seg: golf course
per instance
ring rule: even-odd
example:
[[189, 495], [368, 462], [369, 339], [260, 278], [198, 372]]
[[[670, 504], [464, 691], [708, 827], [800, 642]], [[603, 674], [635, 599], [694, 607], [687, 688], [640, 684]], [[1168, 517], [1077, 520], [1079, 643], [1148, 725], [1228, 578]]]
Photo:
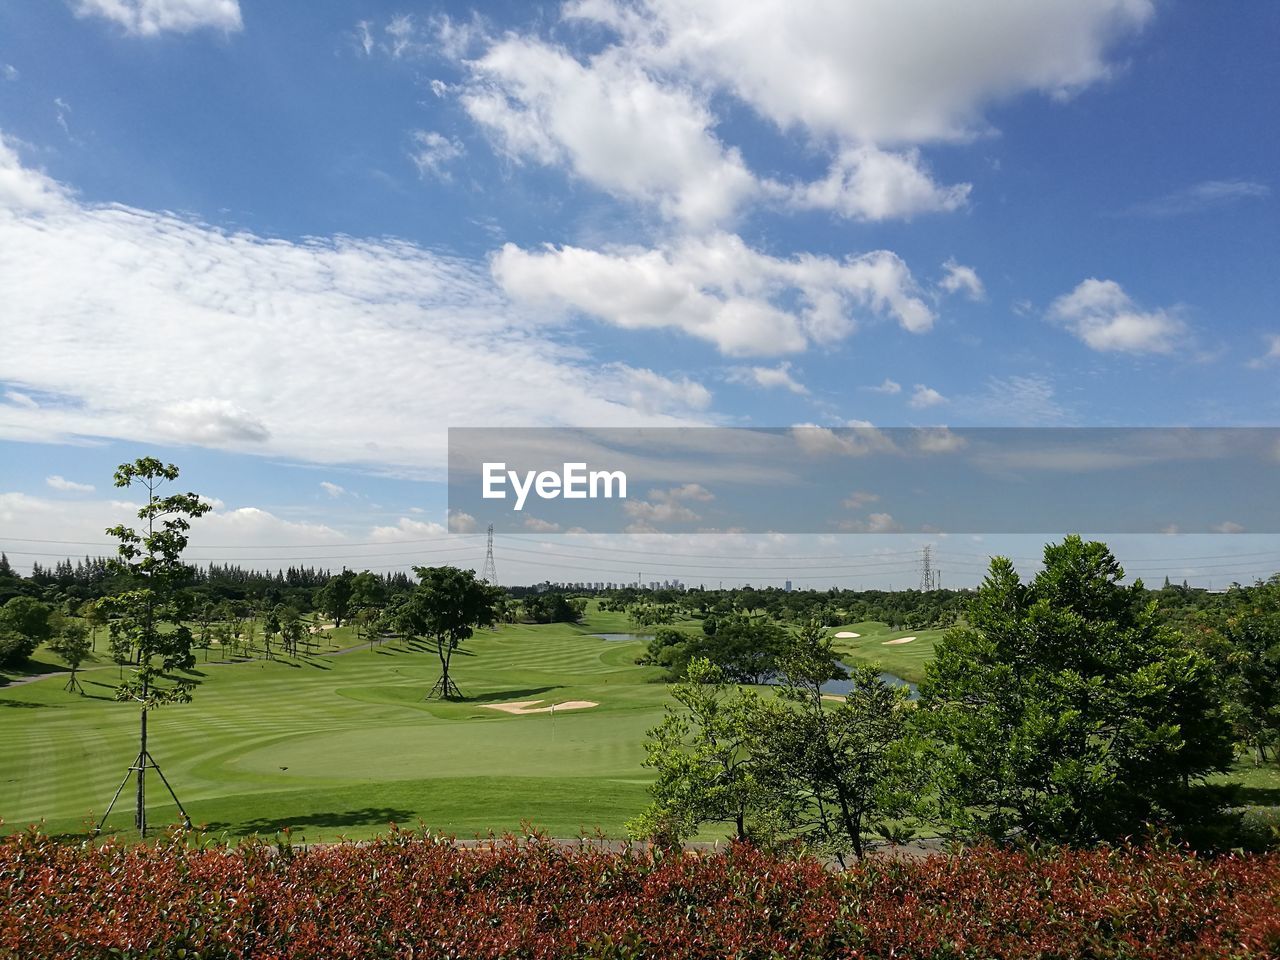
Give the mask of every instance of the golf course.
[[[635, 665], [644, 643], [601, 640], [592, 633], [628, 630], [624, 616], [593, 612], [584, 624], [510, 625], [478, 632], [455, 656], [453, 671], [466, 699], [458, 703], [424, 698], [439, 671], [436, 657], [424, 648], [394, 640], [357, 646], [349, 628], [326, 631], [324, 645], [340, 651], [286, 659], [199, 663], [199, 684], [192, 703], [155, 710], [149, 718], [152, 752], [196, 825], [233, 835], [272, 833], [287, 826], [311, 840], [382, 832], [390, 822], [427, 825], [464, 836], [534, 823], [561, 836], [597, 828], [615, 834], [645, 805], [648, 773], [642, 766], [645, 731], [660, 720], [667, 695], [656, 670]], [[137, 751], [137, 706], [113, 701], [117, 667], [88, 665], [81, 673], [85, 696], [70, 694], [57, 676], [0, 688], [0, 813], [6, 831], [41, 821], [51, 833], [81, 832], [101, 815]], [[149, 778], [149, 818], [156, 824], [177, 821], [177, 812], [158, 778]], [[132, 827], [132, 780], [104, 828], [106, 832]], [[571, 701], [593, 702], [596, 707], [512, 714], [491, 707], [533, 701], [533, 710]]]

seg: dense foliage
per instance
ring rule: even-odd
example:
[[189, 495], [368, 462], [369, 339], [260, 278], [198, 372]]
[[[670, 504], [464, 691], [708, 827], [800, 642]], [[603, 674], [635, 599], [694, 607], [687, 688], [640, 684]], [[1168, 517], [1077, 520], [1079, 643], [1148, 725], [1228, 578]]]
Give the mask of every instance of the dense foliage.
[[968, 625], [950, 630], [936, 648], [922, 692], [919, 715], [938, 746], [938, 781], [943, 819], [966, 834], [1003, 838], [1016, 833], [1062, 842], [1084, 843], [1131, 835], [1150, 823], [1183, 824], [1212, 812], [1218, 802], [1201, 782], [1207, 775], [1227, 769], [1232, 759], [1231, 731], [1220, 678], [1210, 659], [1157, 619], [1154, 605], [1140, 585], [1124, 586], [1122, 568], [1104, 544], [1074, 536], [1045, 548], [1044, 568], [1030, 583], [1022, 584], [1009, 561], [997, 557], [968, 612]]
[[1088, 851], [1002, 852], [985, 848], [915, 860], [871, 858], [837, 874], [811, 858], [778, 859], [741, 845], [721, 854], [614, 853], [583, 846], [560, 846], [535, 837], [464, 849], [447, 840], [394, 832], [376, 841], [300, 851], [254, 844], [236, 849], [165, 842], [155, 845], [63, 844], [29, 833], [0, 843], [0, 955], [18, 957], [368, 958], [372, 957], [687, 958], [757, 957], [1040, 958], [1109, 957], [1164, 959], [1275, 957], [1280, 949], [1280, 855], [1230, 856], [1207, 861], [1174, 849], [1102, 848]]

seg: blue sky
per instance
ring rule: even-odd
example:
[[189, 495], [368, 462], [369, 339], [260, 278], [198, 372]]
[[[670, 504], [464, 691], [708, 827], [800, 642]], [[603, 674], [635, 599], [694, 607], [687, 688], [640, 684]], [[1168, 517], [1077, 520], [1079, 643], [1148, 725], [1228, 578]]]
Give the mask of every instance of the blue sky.
[[[1280, 421], [1280, 217], [1277, 202], [1280, 10], [1273, 4], [1086, 0], [806, 3], [579, 0], [565, 5], [314, 2], [305, 7], [245, 0], [29, 0], [0, 7], [0, 546], [54, 554], [63, 540], [93, 541], [120, 514], [108, 481], [113, 464], [148, 451], [179, 462], [192, 486], [220, 501], [204, 535], [205, 557], [358, 556], [388, 568], [443, 532], [445, 428], [455, 426], [1264, 425]], [[1276, 543], [1171, 538], [1130, 546], [1137, 563], [1248, 552], [1251, 574]], [[797, 542], [694, 542], [627, 549], [774, 557], [827, 556], [832, 548]], [[879, 550], [907, 562], [925, 538], [850, 538], [836, 545], [853, 556]], [[539, 570], [514, 554], [503, 579], [530, 579]], [[563, 561], [564, 576], [595, 579], [592, 563]], [[1187, 561], [1178, 569], [1209, 580], [1212, 567]], [[470, 563], [473, 540], [448, 547]], [[970, 545], [967, 560], [1002, 545]]]

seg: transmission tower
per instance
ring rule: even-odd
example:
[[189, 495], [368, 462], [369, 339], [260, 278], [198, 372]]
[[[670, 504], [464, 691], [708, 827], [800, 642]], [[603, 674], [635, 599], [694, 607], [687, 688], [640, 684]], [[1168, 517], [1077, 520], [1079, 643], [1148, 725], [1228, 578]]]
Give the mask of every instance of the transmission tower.
[[497, 585], [497, 578], [493, 544], [494, 528], [492, 524], [488, 524], [487, 546], [486, 555], [483, 568], [482, 579], [492, 585]]
[[927, 544], [923, 549], [922, 555], [920, 589], [926, 592], [935, 589], [931, 552], [931, 547]]

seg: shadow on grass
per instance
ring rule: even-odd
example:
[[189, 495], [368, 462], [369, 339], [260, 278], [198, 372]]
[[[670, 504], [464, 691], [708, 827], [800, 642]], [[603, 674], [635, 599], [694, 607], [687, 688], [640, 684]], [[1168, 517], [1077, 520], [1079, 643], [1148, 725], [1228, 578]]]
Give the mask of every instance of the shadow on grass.
[[459, 699], [447, 701], [442, 701], [463, 704], [480, 704], [533, 698], [559, 688], [554, 686], [543, 686], [543, 687], [514, 690], [505, 690], [471, 696], [465, 696]]
[[1238, 785], [1234, 794], [1233, 800], [1241, 805], [1262, 807], [1271, 806], [1280, 807], [1280, 788], [1248, 786]]
[[51, 704], [21, 701], [0, 700], [0, 707], [33, 709], [42, 708], [56, 708], [61, 706], [61, 704]]
[[226, 821], [211, 822], [203, 825], [208, 832], [226, 831], [241, 834], [273, 834], [285, 828], [295, 830], [308, 827], [323, 828], [336, 828], [360, 826], [386, 826], [391, 823], [410, 823], [418, 815], [417, 811], [388, 807], [366, 807], [359, 809], [336, 812], [321, 812], [291, 816], [287, 815], [234, 822]]

